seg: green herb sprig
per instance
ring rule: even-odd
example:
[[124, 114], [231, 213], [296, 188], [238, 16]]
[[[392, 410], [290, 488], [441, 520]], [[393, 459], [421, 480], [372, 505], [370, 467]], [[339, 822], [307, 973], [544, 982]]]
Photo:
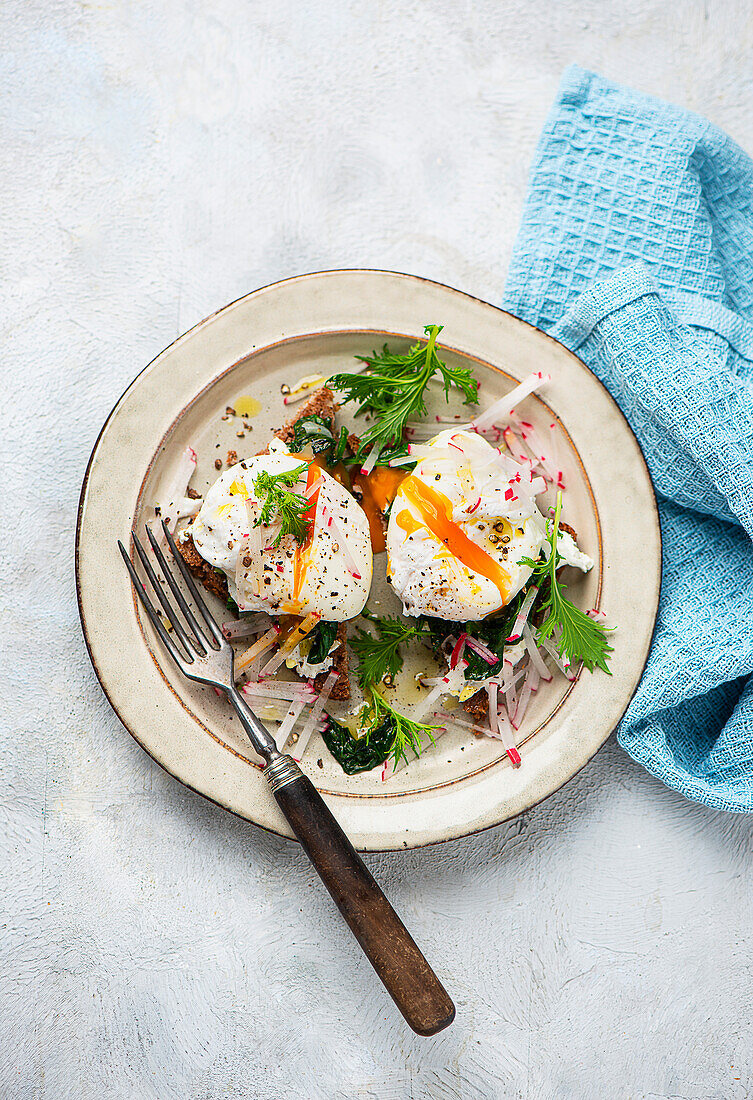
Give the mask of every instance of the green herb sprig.
[[533, 568], [533, 576], [539, 583], [548, 581], [540, 609], [549, 613], [538, 628], [538, 633], [545, 638], [551, 638], [558, 629], [562, 632], [555, 643], [561, 656], [571, 664], [581, 661], [591, 673], [596, 666], [611, 675], [608, 665], [609, 655], [614, 650], [609, 644], [604, 626], [592, 619], [563, 595], [566, 586], [560, 585], [556, 570], [563, 559], [556, 549], [562, 503], [561, 490], [557, 495], [554, 517], [548, 530], [549, 555], [547, 559], [534, 562], [529, 558], [522, 559], [521, 563]]
[[[366, 713], [368, 728], [364, 737], [366, 746], [372, 737], [377, 741], [382, 763], [390, 755], [396, 763], [406, 755], [409, 748], [418, 756], [423, 749], [422, 736], [434, 743], [433, 734], [437, 727], [428, 724], [415, 722], [394, 709], [375, 686], [389, 676], [395, 676], [403, 666], [403, 657], [399, 650], [401, 645], [412, 640], [428, 638], [428, 631], [424, 626], [405, 623], [393, 617], [377, 617], [365, 609], [362, 614], [376, 625], [376, 636], [358, 627], [358, 636], [350, 641], [359, 663], [358, 679], [367, 701]], [[390, 735], [385, 746], [388, 730]]]
[[366, 737], [389, 721], [394, 729], [394, 738], [388, 755], [393, 757], [395, 764], [402, 758], [408, 762], [407, 751], [409, 747], [418, 757], [423, 750], [422, 735], [428, 738], [433, 745], [435, 741], [434, 734], [438, 728], [437, 726], [415, 722], [397, 711], [388, 703], [380, 692], [372, 689], [369, 694], [370, 722]]
[[376, 684], [382, 682], [386, 676], [396, 676], [403, 666], [403, 659], [399, 646], [414, 639], [424, 639], [428, 637], [427, 627], [407, 623], [393, 617], [377, 617], [367, 613], [366, 617], [371, 619], [377, 630], [376, 636], [358, 626], [357, 636], [351, 639], [351, 646], [358, 659], [358, 680], [365, 693]]
[[358, 402], [357, 415], [370, 413], [374, 420], [361, 438], [361, 455], [373, 446], [379, 449], [402, 442], [404, 430], [409, 418], [426, 416], [425, 393], [429, 381], [438, 374], [442, 381], [447, 402], [452, 386], [463, 392], [465, 405], [477, 400], [478, 383], [468, 368], [449, 366], [438, 357], [435, 341], [443, 326], [427, 325], [424, 330], [428, 339], [426, 343], [417, 342], [406, 354], [393, 354], [385, 343], [381, 353], [373, 352], [371, 356], [355, 356], [367, 366], [362, 373], [339, 373], [327, 381], [344, 394], [346, 401]]
[[299, 544], [304, 542], [309, 532], [310, 523], [305, 518], [305, 514], [311, 507], [310, 501], [304, 496], [291, 491], [302, 475], [309, 467], [304, 463], [289, 471], [274, 474], [261, 470], [254, 480], [254, 490], [261, 503], [260, 515], [253, 526], [270, 525], [274, 520], [280, 523], [280, 529], [273, 544], [276, 548], [284, 535], [291, 534]]

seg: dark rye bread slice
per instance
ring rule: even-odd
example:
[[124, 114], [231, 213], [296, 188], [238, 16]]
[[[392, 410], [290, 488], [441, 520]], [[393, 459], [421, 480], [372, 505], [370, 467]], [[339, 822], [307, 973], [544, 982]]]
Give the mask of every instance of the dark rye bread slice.
[[215, 569], [202, 557], [196, 548], [189, 531], [183, 536], [177, 539], [176, 545], [190, 573], [203, 584], [205, 588], [224, 602], [228, 599], [228, 590], [226, 576]]
[[314, 686], [317, 691], [321, 690], [330, 671], [335, 671], [338, 675], [329, 697], [335, 700], [347, 700], [351, 698], [351, 688], [349, 676], [349, 654], [347, 646], [347, 629], [345, 623], [341, 623], [338, 628], [336, 636], [337, 646], [332, 653], [333, 664], [331, 669], [316, 676], [314, 680]]
[[[274, 433], [273, 437], [278, 439], [287, 444], [293, 443], [295, 424], [303, 418], [316, 415], [327, 421], [334, 435], [336, 431], [336, 414], [339, 407], [335, 401], [333, 393], [329, 388], [325, 386], [316, 391], [312, 396], [302, 407], [299, 412]], [[356, 454], [360, 448], [360, 438], [352, 433], [348, 437], [348, 446], [352, 454]], [[268, 447], [260, 453], [264, 454], [268, 453]]]
[[482, 688], [462, 704], [463, 708], [473, 717], [475, 722], [481, 722], [488, 717], [488, 693], [486, 689]]
[[[482, 721], [488, 717], [488, 693], [486, 689], [482, 688], [462, 704], [465, 710], [473, 717], [476, 722]], [[575, 529], [571, 526], [563, 522], [560, 522], [559, 529], [571, 535], [572, 539], [577, 542], [577, 537]], [[558, 577], [562, 571], [558, 570]]]
[[[191, 574], [203, 584], [205, 588], [224, 602], [228, 599], [227, 579], [224, 574], [217, 571], [199, 554], [189, 530], [176, 544]], [[317, 415], [327, 420], [334, 433], [337, 406], [332, 391], [323, 386], [313, 394], [293, 417], [273, 434], [286, 444], [292, 442], [295, 423], [303, 417]], [[339, 675], [329, 696], [336, 700], [348, 700], [351, 696], [349, 673], [349, 656], [346, 641], [346, 624], [340, 624], [336, 637], [340, 643], [333, 653], [333, 669]], [[320, 691], [328, 674], [324, 672], [317, 676], [314, 681], [315, 688]], [[354, 441], [356, 450], [358, 446], [357, 437], [351, 436], [349, 442]], [[260, 454], [269, 453], [266, 447]]]
[[[300, 420], [308, 416], [317, 415], [326, 420], [334, 434], [337, 407], [333, 393], [327, 386], [319, 388], [303, 405], [298, 412], [287, 422], [273, 433], [273, 437], [278, 439], [288, 445], [293, 441], [295, 424]], [[268, 448], [259, 453], [268, 453]]]

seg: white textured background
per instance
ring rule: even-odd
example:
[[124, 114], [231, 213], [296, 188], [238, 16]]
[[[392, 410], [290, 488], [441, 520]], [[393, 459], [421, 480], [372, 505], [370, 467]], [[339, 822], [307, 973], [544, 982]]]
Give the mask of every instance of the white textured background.
[[498, 301], [524, 196], [528, 164], [563, 67], [572, 60], [703, 112], [753, 152], [753, 26], [749, 3], [637, 0], [320, 2], [5, 0], [0, 10], [2, 391], [0, 561], [3, 657], [0, 834], [4, 862], [0, 922], [0, 1097], [4, 1100], [220, 1100], [420, 1100], [687, 1098], [730, 1100], [753, 1095], [751, 821], [706, 811], [663, 789], [610, 742], [586, 771], [540, 809], [504, 828], [434, 849], [367, 859], [458, 1002], [458, 1021], [436, 1039], [416, 1039], [397, 1016], [296, 848], [253, 829], [192, 795], [154, 766], [119, 725], [99, 691], [80, 637], [73, 586], [73, 533], [80, 480], [101, 422], [135, 373], [178, 334], [224, 303], [260, 285], [297, 272], [339, 266], [382, 266], [426, 275]]

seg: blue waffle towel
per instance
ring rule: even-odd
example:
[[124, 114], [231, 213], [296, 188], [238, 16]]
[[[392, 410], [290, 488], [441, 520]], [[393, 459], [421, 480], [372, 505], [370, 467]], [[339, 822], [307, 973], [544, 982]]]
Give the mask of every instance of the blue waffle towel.
[[639, 687], [617, 732], [620, 743], [635, 760], [678, 792], [715, 808], [743, 812], [753, 811], [753, 339], [753, 163], [726, 135], [697, 115], [608, 82], [577, 67], [567, 70], [534, 159], [527, 201], [506, 290], [505, 308], [548, 332], [572, 349], [611, 391], [637, 435], [650, 468], [658, 498], [663, 540], [663, 575], [659, 615], [650, 657]]

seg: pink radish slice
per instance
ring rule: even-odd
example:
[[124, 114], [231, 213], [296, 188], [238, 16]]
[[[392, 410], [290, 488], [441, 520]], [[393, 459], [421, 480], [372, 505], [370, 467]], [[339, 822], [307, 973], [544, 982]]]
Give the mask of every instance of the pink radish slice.
[[197, 515], [203, 501], [187, 497], [188, 484], [196, 468], [197, 458], [195, 450], [188, 445], [182, 452], [173, 475], [160, 498], [154, 503], [160, 512], [158, 525], [161, 531], [162, 518], [172, 534], [179, 519]]
[[500, 658], [483, 643], [470, 635], [466, 635], [466, 643], [469, 649], [473, 650], [484, 660], [491, 665], [497, 664]]
[[295, 722], [306, 704], [306, 699], [301, 697], [293, 699], [287, 712], [275, 735], [275, 740], [278, 748], [281, 752], [293, 728]]
[[368, 476], [377, 464], [381, 448], [373, 445], [367, 457], [364, 461], [361, 467], [361, 474], [364, 476]]
[[568, 680], [574, 681], [576, 677], [569, 662], [561, 655], [554, 644], [551, 639], [536, 635], [536, 643], [545, 650], [554, 661], [559, 669]]
[[487, 687], [489, 724], [494, 736], [494, 730], [499, 737], [498, 715], [498, 685], [492, 682]]
[[224, 636], [229, 640], [237, 640], [263, 633], [271, 627], [272, 622], [269, 616], [260, 612], [251, 619], [230, 620], [222, 624], [221, 628]]
[[[520, 726], [534, 690], [532, 676], [528, 675], [524, 681], [517, 703], [514, 714], [511, 712], [511, 722], [516, 731]], [[538, 674], [535, 669], [531, 668], [531, 671], [538, 681]]]
[[528, 619], [530, 612], [539, 590], [537, 586], [532, 585], [526, 595], [514, 622], [508, 642], [516, 642], [521, 638], [524, 626]]
[[443, 693], [447, 693], [451, 687], [449, 677], [445, 676], [432, 688], [428, 695], [419, 703], [414, 712], [413, 716], [413, 720], [417, 722], [422, 721], [423, 716], [436, 702]]
[[561, 472], [548, 450], [547, 446], [533, 425], [527, 422], [521, 421], [520, 428], [523, 439], [534, 455], [548, 478], [556, 485], [561, 481]]
[[453, 648], [449, 663], [450, 669], [455, 669], [457, 666], [467, 639], [467, 634], [463, 633]]
[[498, 714], [498, 725], [499, 733], [507, 754], [514, 768], [520, 767], [522, 761], [516, 745], [514, 735], [507, 712], [502, 708]]
[[297, 761], [301, 760], [316, 726], [318, 724], [324, 708], [338, 679], [338, 673], [332, 669], [325, 680], [318, 698], [314, 704], [295, 745], [291, 753]]
[[493, 734], [489, 728], [478, 723], [473, 723], [456, 717], [454, 713], [452, 714], [445, 711], [435, 711], [433, 717], [438, 719], [446, 726], [451, 727], [455, 726], [461, 730], [471, 730], [477, 735], [481, 735], [498, 738], [498, 734]]
[[505, 420], [517, 405], [527, 396], [540, 389], [550, 381], [550, 376], [535, 371], [525, 379], [516, 387], [471, 421], [471, 426], [479, 431], [483, 431]]
[[397, 769], [395, 760], [393, 756], [388, 756], [383, 763], [381, 773], [381, 778], [383, 783], [392, 777]]
[[523, 637], [530, 660], [532, 664], [537, 670], [541, 678], [547, 682], [551, 681], [552, 676], [536, 643], [529, 623], [525, 623], [523, 629]]
[[513, 671], [508, 674], [501, 675], [494, 678], [503, 693], [517, 686], [518, 682], [522, 680], [525, 676], [525, 669], [520, 669], [516, 672]]
[[516, 682], [511, 682], [503, 691], [505, 701], [505, 705], [508, 715], [513, 715], [516, 710], [518, 695]]
[[307, 700], [313, 702], [315, 696], [313, 691], [307, 684], [277, 681], [267, 681], [263, 682], [255, 681], [247, 681], [242, 687], [243, 693], [254, 696], [280, 698], [290, 700], [302, 697]]
[[492, 683], [487, 686], [489, 701], [489, 719], [491, 735], [502, 741], [508, 756], [515, 767], [520, 766], [520, 757], [514, 742], [514, 738], [507, 714], [503, 707], [498, 708], [498, 696], [497, 685]]
[[559, 452], [559, 443], [557, 435], [557, 426], [555, 422], [551, 422], [546, 433], [547, 441], [547, 450], [552, 462], [553, 469], [557, 470], [556, 484], [558, 488], [563, 489], [565, 488], [561, 466], [561, 460]]

